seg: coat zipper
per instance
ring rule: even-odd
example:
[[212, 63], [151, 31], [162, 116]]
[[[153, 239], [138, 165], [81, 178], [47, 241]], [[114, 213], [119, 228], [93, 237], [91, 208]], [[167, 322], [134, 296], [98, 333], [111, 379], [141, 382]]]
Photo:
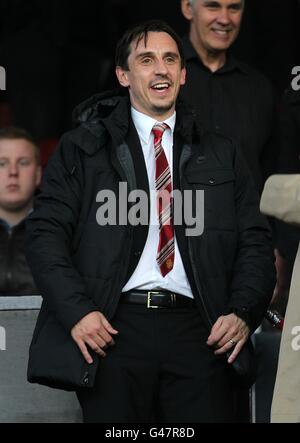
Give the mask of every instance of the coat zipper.
[[[115, 151], [115, 158], [112, 157], [113, 162], [112, 162], [121, 180], [126, 179], [128, 186], [128, 194], [136, 188], [136, 180], [133, 162], [131, 156], [130, 151], [128, 146], [125, 142], [119, 145], [118, 145]], [[123, 275], [120, 270], [119, 274], [120, 280], [120, 286], [117, 292], [119, 295], [112, 298], [112, 302], [108, 308], [108, 320], [110, 321], [113, 317], [115, 313], [121, 297]], [[129, 262], [133, 236], [133, 227], [128, 225], [129, 237], [124, 248], [124, 253], [122, 263], [128, 264]]]
[[202, 293], [202, 289], [195, 263], [190, 239], [188, 239], [188, 243], [189, 255], [191, 262], [194, 277], [197, 289], [200, 297], [201, 303], [209, 325], [211, 326], [209, 327], [213, 327], [214, 322], [212, 320], [205, 305]]
[[[188, 237], [188, 249], [194, 278], [199, 297], [202, 305], [203, 310], [209, 325], [212, 327], [214, 323], [211, 318], [204, 302], [203, 293], [195, 262], [190, 237]], [[192, 148], [188, 145], [184, 145], [182, 153], [180, 160], [179, 168], [180, 172], [180, 183], [181, 191], [183, 188], [183, 182], [184, 184], [183, 174], [184, 168], [191, 157], [192, 153]]]

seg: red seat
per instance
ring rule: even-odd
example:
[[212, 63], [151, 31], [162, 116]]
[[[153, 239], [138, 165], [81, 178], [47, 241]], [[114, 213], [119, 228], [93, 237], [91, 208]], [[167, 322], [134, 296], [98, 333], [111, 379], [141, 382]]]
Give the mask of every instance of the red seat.
[[12, 109], [9, 103], [3, 102], [1, 103], [0, 101], [0, 128], [4, 128], [7, 127], [12, 126], [13, 122], [13, 116]]
[[58, 138], [50, 138], [52, 139], [47, 139], [39, 141], [38, 145], [39, 144], [41, 152], [41, 162], [43, 170], [45, 168], [47, 164], [49, 159], [55, 150], [59, 140]]

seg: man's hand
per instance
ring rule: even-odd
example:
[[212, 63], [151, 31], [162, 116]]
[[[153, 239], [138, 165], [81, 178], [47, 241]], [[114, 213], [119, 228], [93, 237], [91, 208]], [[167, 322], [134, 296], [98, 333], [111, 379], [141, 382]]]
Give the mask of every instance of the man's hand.
[[230, 364], [234, 362], [237, 356], [241, 350], [248, 339], [250, 334], [250, 330], [246, 323], [241, 319], [234, 314], [229, 315], [220, 317], [215, 324], [212, 329], [211, 334], [208, 339], [207, 344], [217, 349], [215, 352], [215, 355], [220, 355], [224, 354], [228, 352], [232, 352], [228, 361]]
[[104, 316], [104, 315], [99, 312], [92, 312], [81, 320], [72, 330], [71, 333], [73, 339], [78, 346], [88, 364], [92, 364], [93, 360], [88, 351], [87, 345], [88, 346], [101, 357], [107, 357], [105, 352], [110, 346], [114, 346], [115, 342], [112, 336], [119, 334], [109, 323]]

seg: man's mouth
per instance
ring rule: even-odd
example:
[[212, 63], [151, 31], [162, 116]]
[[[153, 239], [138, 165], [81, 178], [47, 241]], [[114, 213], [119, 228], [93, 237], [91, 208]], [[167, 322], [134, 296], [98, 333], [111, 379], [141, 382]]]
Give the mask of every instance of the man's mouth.
[[19, 189], [19, 185], [15, 184], [12, 184], [7, 186], [8, 191], [13, 192], [18, 191]]
[[212, 28], [212, 31], [216, 34], [221, 37], [227, 37], [232, 31], [232, 29], [226, 29], [228, 30], [220, 29]]
[[163, 92], [167, 91], [170, 87], [171, 86], [169, 82], [160, 82], [152, 85], [151, 88], [152, 89], [159, 92]]

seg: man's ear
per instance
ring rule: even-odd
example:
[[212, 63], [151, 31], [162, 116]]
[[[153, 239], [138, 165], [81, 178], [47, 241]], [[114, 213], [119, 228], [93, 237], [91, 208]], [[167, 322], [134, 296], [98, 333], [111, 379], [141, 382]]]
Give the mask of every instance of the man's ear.
[[42, 167], [40, 166], [38, 166], [36, 172], [36, 188], [39, 188], [41, 184], [42, 176]]
[[126, 71], [119, 66], [117, 66], [116, 69], [116, 75], [121, 86], [125, 87], [129, 87], [129, 83], [127, 73], [127, 71]]
[[190, 0], [181, 0], [181, 10], [183, 15], [187, 20], [191, 21], [193, 18], [193, 11], [192, 7], [190, 3]]
[[181, 76], [180, 83], [181, 86], [185, 85], [186, 81], [187, 71], [186, 73], [186, 68], [183, 68], [181, 72]]

